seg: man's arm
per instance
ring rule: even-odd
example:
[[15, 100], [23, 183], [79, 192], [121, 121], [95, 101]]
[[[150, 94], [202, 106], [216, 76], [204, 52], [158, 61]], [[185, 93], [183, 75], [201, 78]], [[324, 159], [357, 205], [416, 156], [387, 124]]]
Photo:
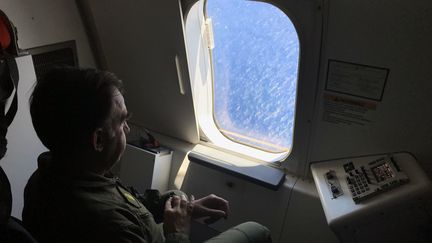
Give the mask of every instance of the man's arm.
[[134, 195], [152, 214], [154, 218], [156, 223], [161, 223], [164, 219], [164, 214], [166, 202], [168, 199], [175, 195], [182, 197], [184, 196], [187, 197], [186, 194], [179, 190], [174, 190], [168, 191], [162, 194], [158, 190], [154, 190], [150, 189], [145, 191], [143, 195], [139, 193], [132, 187], [129, 188]]
[[227, 218], [229, 211], [229, 202], [226, 200], [213, 194], [211, 194], [205, 197], [195, 200], [191, 194], [189, 201], [187, 196], [184, 192], [177, 190], [168, 191], [162, 195], [156, 190], [147, 190], [144, 195], [140, 200], [153, 215], [157, 223], [162, 222], [165, 208], [165, 204], [167, 200], [173, 196], [177, 196], [184, 199], [186, 201], [188, 201], [193, 205], [192, 218], [196, 219], [199, 218], [208, 217], [204, 221], [205, 223], [210, 224], [215, 222], [221, 218]]
[[180, 234], [189, 235], [190, 231], [190, 224], [191, 216], [193, 209], [193, 204], [189, 202], [184, 195], [182, 197], [176, 196], [171, 197], [166, 201], [164, 215], [164, 229], [165, 235], [173, 234]]
[[226, 200], [213, 194], [207, 196], [196, 200], [195, 201], [191, 195], [191, 202], [193, 206], [192, 218], [197, 219], [195, 218], [199, 218], [208, 217], [204, 221], [205, 223], [210, 224], [215, 222], [221, 218], [227, 218], [229, 211], [229, 202]]

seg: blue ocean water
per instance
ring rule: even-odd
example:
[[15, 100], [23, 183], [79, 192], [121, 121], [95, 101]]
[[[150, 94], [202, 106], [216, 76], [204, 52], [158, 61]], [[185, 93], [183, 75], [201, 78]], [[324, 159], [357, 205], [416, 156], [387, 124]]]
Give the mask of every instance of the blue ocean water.
[[215, 120], [221, 130], [228, 136], [241, 142], [279, 153], [284, 148], [290, 148], [292, 143], [296, 94], [299, 53], [299, 43], [297, 33], [290, 19], [280, 10], [274, 6], [266, 3], [242, 0], [208, 0], [206, 8], [208, 17], [212, 18], [215, 46], [213, 50], [214, 84]]

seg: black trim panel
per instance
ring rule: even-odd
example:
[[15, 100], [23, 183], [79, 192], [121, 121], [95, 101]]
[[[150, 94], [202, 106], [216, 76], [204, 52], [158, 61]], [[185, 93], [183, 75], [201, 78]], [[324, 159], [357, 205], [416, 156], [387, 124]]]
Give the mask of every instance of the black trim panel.
[[255, 166], [247, 167], [241, 167], [208, 157], [204, 155], [191, 152], [188, 156], [189, 160], [196, 163], [206, 167], [214, 169], [231, 175], [275, 191], [277, 191], [282, 184], [285, 180], [285, 173], [278, 169], [259, 164]]

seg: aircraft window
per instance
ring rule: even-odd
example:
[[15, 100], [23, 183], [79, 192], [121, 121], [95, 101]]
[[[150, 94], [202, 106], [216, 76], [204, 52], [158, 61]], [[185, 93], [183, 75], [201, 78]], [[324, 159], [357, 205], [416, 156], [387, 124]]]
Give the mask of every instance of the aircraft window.
[[[200, 9], [206, 13], [200, 17], [193, 17], [196, 6], [192, 7], [186, 22], [186, 28], [189, 58], [192, 68], [200, 66], [199, 61], [195, 60], [206, 56], [209, 61], [205, 67], [209, 70], [203, 71], [201, 67], [191, 71], [195, 97], [201, 131], [206, 140], [231, 150], [270, 162], [279, 160], [287, 156], [292, 147], [299, 57], [299, 39], [293, 24], [286, 14], [272, 4], [261, 2], [238, 0], [207, 0]], [[191, 19], [200, 20], [198, 26], [207, 46], [207, 54], [191, 51], [199, 42], [190, 36], [195, 32]]]
[[207, 17], [211, 19], [213, 24], [214, 48], [212, 49], [214, 90], [214, 118], [221, 132], [230, 139], [252, 146], [273, 152], [283, 152], [289, 150], [292, 140], [296, 91], [297, 71], [299, 56], [299, 43], [297, 34], [291, 21], [281, 10], [268, 3], [239, 0], [208, 0], [206, 5]]

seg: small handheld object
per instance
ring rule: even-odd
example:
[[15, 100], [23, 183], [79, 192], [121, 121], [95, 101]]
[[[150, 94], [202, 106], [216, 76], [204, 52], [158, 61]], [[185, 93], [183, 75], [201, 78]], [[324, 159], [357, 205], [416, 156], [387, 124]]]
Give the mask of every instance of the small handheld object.
[[325, 180], [327, 185], [329, 189], [332, 194], [333, 198], [334, 199], [344, 194], [343, 193], [343, 192], [338, 179], [334, 170], [329, 170], [329, 171], [325, 173]]

